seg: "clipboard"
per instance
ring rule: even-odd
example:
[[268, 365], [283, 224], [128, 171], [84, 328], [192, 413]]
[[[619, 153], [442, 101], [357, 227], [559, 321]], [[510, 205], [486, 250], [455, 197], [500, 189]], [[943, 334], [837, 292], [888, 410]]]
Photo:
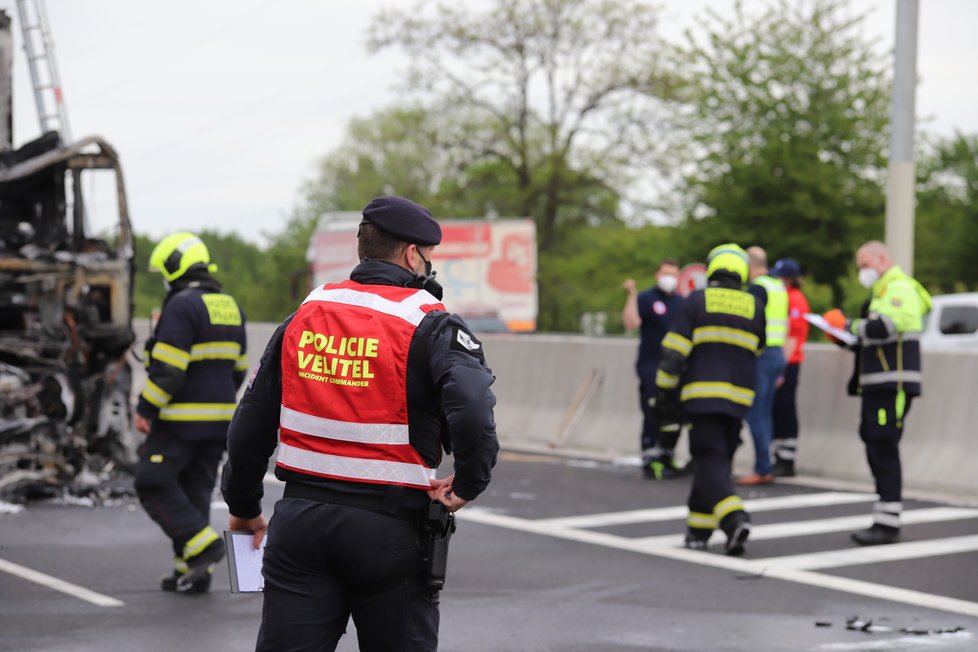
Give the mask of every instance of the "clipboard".
[[826, 321], [821, 315], [814, 313], [805, 313], [804, 319], [824, 332], [830, 335], [845, 344], [850, 346], [855, 344], [859, 341], [858, 337], [851, 333], [833, 326]]
[[224, 531], [231, 589], [231, 593], [263, 593], [264, 579], [262, 575], [262, 563], [264, 551], [267, 540], [267, 532], [259, 549], [255, 550], [252, 545], [253, 534], [241, 531]]

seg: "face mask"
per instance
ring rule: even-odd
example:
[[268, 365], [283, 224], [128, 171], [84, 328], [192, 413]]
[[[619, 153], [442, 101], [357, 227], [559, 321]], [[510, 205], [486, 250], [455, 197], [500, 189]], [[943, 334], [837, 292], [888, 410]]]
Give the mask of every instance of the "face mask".
[[431, 261], [424, 258], [418, 248], [418, 254], [424, 262], [424, 274], [416, 273], [415, 280], [408, 285], [408, 287], [415, 287], [426, 290], [437, 299], [441, 300], [443, 296], [443, 288], [435, 279], [437, 272], [432, 271], [432, 265]]
[[663, 275], [658, 278], [657, 283], [658, 288], [665, 293], [670, 294], [674, 292], [678, 285], [678, 278], [675, 276], [670, 274], [668, 275]]
[[879, 272], [872, 268], [861, 268], [858, 273], [858, 280], [865, 288], [870, 289], [880, 278]]

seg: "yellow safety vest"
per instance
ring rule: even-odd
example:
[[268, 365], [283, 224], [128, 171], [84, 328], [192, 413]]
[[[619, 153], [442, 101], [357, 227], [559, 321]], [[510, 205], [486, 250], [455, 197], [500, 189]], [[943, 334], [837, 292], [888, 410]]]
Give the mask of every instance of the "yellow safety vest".
[[786, 340], [788, 325], [788, 296], [787, 291], [782, 281], [767, 275], [763, 275], [754, 279], [753, 283], [759, 285], [765, 289], [767, 296], [767, 301], [765, 307], [766, 329], [766, 346], [783, 346]]

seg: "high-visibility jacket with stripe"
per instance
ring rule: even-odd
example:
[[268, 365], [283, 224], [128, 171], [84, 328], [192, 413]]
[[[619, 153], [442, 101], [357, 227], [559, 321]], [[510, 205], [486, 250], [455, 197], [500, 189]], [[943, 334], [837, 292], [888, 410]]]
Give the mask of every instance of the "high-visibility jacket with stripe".
[[743, 419], [754, 399], [756, 355], [765, 344], [765, 321], [763, 307], [758, 298], [738, 288], [712, 286], [692, 293], [683, 304], [662, 344], [662, 357], [656, 378], [656, 384], [664, 400], [674, 400], [677, 393], [685, 414], [723, 414]]
[[366, 285], [349, 281], [320, 287], [308, 296], [285, 330], [281, 353], [282, 379], [278, 466], [300, 474], [357, 482], [392, 485], [428, 490], [436, 460], [425, 460], [410, 438], [427, 436], [437, 447], [440, 435], [437, 419], [420, 430], [408, 426], [408, 354], [416, 329], [428, 313], [445, 308], [434, 296], [423, 290], [392, 286]]
[[217, 283], [201, 283], [193, 287], [176, 290], [166, 300], [153, 336], [146, 345], [148, 378], [138, 400], [137, 413], [158, 423], [153, 427], [164, 427], [181, 437], [189, 439], [223, 439], [235, 408], [237, 390], [246, 374], [247, 368], [245, 317], [237, 303], [231, 296], [219, 291]]
[[762, 275], [755, 278], [751, 283], [764, 289], [766, 296], [766, 300], [764, 304], [764, 310], [766, 322], [766, 338], [767, 346], [784, 346], [788, 330], [789, 306], [788, 294], [783, 282], [779, 279], [766, 275]]
[[925, 316], [931, 309], [931, 296], [920, 284], [897, 266], [893, 266], [873, 285], [869, 302], [863, 307], [862, 318], [852, 321], [851, 331], [859, 337], [861, 349], [858, 360], [858, 385], [861, 392], [888, 390], [902, 391], [909, 396], [921, 395], [922, 370], [920, 348], [920, 338]]

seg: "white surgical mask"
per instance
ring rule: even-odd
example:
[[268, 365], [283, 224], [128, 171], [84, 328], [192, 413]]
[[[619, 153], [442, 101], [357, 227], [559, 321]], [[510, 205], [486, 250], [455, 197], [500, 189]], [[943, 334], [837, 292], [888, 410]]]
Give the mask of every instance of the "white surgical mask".
[[858, 280], [865, 288], [870, 289], [879, 280], [880, 276], [879, 272], [872, 268], [861, 268], [858, 273]]
[[678, 285], [678, 278], [673, 275], [662, 275], [657, 280], [657, 285], [662, 292], [671, 293], [675, 291]]

